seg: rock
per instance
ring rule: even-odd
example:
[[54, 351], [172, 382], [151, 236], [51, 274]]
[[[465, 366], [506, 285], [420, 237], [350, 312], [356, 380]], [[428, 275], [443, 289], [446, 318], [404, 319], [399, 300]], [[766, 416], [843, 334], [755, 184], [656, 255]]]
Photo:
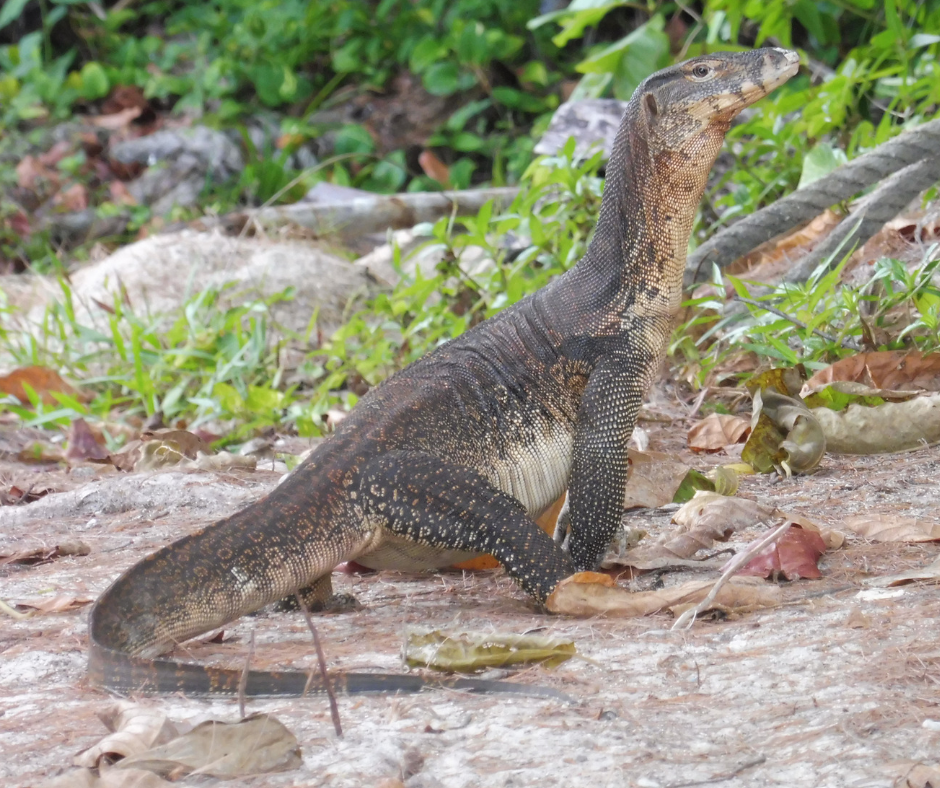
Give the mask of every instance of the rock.
[[240, 172], [244, 166], [244, 161], [239, 147], [222, 132], [202, 126], [170, 130], [162, 130], [146, 136], [121, 141], [111, 147], [110, 156], [123, 164], [138, 163], [149, 167], [160, 161], [175, 160], [188, 155], [213, 177], [221, 179]]
[[610, 157], [614, 140], [622, 118], [627, 102], [611, 99], [585, 99], [562, 104], [556, 111], [545, 133], [534, 148], [535, 153], [542, 155], [554, 155], [560, 153], [570, 136], [575, 137], [576, 142], [574, 159], [586, 159], [595, 154], [600, 146], [605, 160]]
[[[318, 309], [318, 328], [328, 334], [342, 323], [344, 311], [350, 303], [376, 293], [380, 288], [366, 270], [306, 243], [240, 239], [188, 231], [179, 234], [154, 236], [124, 247], [100, 262], [90, 264], [69, 274], [78, 322], [100, 324], [106, 314], [94, 301], [110, 305], [119, 291], [125, 293], [126, 307], [140, 315], [170, 313], [178, 309], [192, 294], [234, 283], [223, 291], [217, 306], [222, 309], [279, 293], [292, 286], [296, 290], [294, 299], [272, 305], [273, 320], [291, 331], [304, 333], [314, 312]], [[0, 290], [6, 292], [12, 304], [27, 312], [30, 323], [39, 323], [48, 304], [62, 294], [54, 280], [44, 277], [0, 276]]]

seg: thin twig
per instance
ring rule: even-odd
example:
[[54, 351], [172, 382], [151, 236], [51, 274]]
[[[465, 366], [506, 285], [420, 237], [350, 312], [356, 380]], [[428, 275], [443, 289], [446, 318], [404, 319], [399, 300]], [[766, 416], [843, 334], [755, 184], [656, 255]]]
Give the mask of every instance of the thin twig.
[[343, 737], [343, 733], [336, 698], [327, 671], [326, 663], [317, 630], [307, 607], [299, 594], [295, 594], [300, 609], [303, 613], [308, 627], [312, 635], [317, 655], [320, 671], [329, 702], [331, 715], [337, 737]]
[[[731, 300], [738, 301], [759, 308], [784, 319], [803, 329], [809, 329], [807, 324], [767, 303], [754, 300], [737, 295]], [[853, 340], [849, 339], [840, 339], [834, 336], [816, 329], [811, 329], [812, 333], [830, 342], [838, 343], [844, 348], [858, 352], [862, 352], [862, 348]]]
[[737, 767], [731, 771], [714, 777], [690, 782], [674, 783], [667, 785], [666, 788], [691, 788], [695, 786], [718, 783], [728, 780], [755, 766], [765, 763], [767, 759], [763, 754], [742, 763]]
[[239, 681], [238, 695], [240, 719], [245, 719], [246, 715], [245, 707], [246, 703], [246, 693], [250, 662], [253, 655], [255, 644], [255, 632], [252, 630], [250, 637], [245, 663], [242, 674]]
[[732, 559], [707, 596], [699, 603], [682, 614], [674, 623], [670, 630], [676, 630], [683, 627], [690, 628], [696, 617], [712, 603], [721, 587], [746, 563], [768, 545], [777, 541], [792, 526], [792, 521], [788, 519], [769, 534], [738, 554]]

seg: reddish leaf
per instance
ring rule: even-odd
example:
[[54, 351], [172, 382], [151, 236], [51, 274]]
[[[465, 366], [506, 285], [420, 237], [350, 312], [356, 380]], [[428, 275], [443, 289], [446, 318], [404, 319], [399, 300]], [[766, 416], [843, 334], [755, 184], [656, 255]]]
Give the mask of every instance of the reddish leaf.
[[72, 142], [60, 141], [52, 146], [46, 153], [42, 154], [38, 157], [38, 162], [44, 167], [54, 167], [63, 159], [73, 152]]
[[802, 578], [819, 579], [822, 575], [817, 565], [818, 558], [826, 551], [826, 545], [819, 533], [794, 525], [774, 544], [769, 545], [759, 553], [736, 574], [743, 575], [753, 575], [763, 577], [776, 577], [781, 575], [790, 580]]
[[419, 156], [419, 164], [426, 175], [445, 186], [449, 185], [449, 169], [431, 150], [424, 150]]

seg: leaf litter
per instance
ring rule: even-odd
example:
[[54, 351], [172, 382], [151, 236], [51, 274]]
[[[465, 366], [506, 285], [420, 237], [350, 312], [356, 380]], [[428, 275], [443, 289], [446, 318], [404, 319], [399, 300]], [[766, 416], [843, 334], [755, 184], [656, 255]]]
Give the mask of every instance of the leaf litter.
[[[721, 784], [744, 788], [770, 779], [790, 785], [892, 784], [937, 753], [938, 733], [925, 724], [940, 717], [936, 645], [926, 634], [940, 627], [940, 605], [930, 581], [914, 582], [901, 597], [855, 599], [839, 590], [864, 588], [864, 581], [928, 567], [938, 552], [935, 543], [875, 543], [850, 534], [842, 547], [832, 547], [820, 557], [821, 580], [778, 583], [743, 577], [726, 585], [735, 593], [770, 593], [769, 608], [733, 603], [715, 608], [719, 621], [701, 620], [680, 635], [667, 633], [672, 617], [712, 587], [717, 567], [703, 568], [697, 597], [687, 595], [683, 573], [658, 569], [633, 576], [629, 592], [677, 595], [673, 610], [635, 619], [538, 616], [502, 571], [473, 573], [336, 575], [336, 590], [356, 594], [364, 610], [316, 617], [330, 668], [395, 671], [403, 631], [415, 627], [487, 633], [540, 631], [540, 635], [572, 642], [587, 659], [521, 669], [514, 680], [554, 686], [583, 701], [575, 709], [527, 698], [471, 697], [445, 691], [407, 698], [339, 698], [346, 738], [334, 740], [328, 707], [315, 699], [250, 702], [250, 711], [274, 714], [296, 735], [305, 760], [296, 770], [255, 780], [235, 777], [229, 784], [353, 786], [392, 779], [419, 785], [470, 786], [570, 783], [665, 785], [714, 779], [753, 763]], [[161, 472], [91, 477], [91, 484], [2, 511], [1, 545], [42, 539], [48, 545], [79, 534], [91, 552], [31, 566], [12, 563], [3, 569], [4, 596], [17, 600], [64, 594], [94, 598], [119, 572], [160, 545], [230, 512], [274, 485], [278, 475], [238, 470], [215, 480], [212, 473]], [[0, 748], [17, 754], [0, 766], [5, 784], [35, 784], [65, 769], [76, 751], [92, 746], [104, 697], [84, 686], [84, 611], [68, 611], [9, 624], [0, 638]], [[811, 518], [824, 533], [841, 531], [846, 518], [876, 513], [925, 519], [933, 513], [940, 455], [929, 448], [901, 457], [825, 457], [815, 475], [804, 477], [742, 476], [735, 503], [759, 515], [735, 528], [726, 544], [738, 549], [767, 529], [767, 511], [780, 510]], [[178, 656], [241, 667], [250, 633], [257, 632], [253, 667], [309, 669], [310, 638], [298, 617], [266, 613], [227, 626], [225, 642], [190, 642]], [[626, 524], [649, 533], [635, 548], [676, 538], [675, 504], [630, 510]], [[159, 709], [187, 724], [232, 717], [233, 703], [164, 698]], [[676, 428], [652, 424], [651, 447], [701, 467]], [[867, 627], [850, 626], [847, 609], [857, 609]], [[51, 702], [59, 709], [52, 727], [47, 714]], [[695, 559], [720, 545], [697, 549]]]

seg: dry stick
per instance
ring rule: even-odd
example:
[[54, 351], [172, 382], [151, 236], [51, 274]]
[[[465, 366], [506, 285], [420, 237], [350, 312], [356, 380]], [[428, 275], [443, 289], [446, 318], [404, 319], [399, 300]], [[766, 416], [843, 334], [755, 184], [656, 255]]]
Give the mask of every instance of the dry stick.
[[742, 763], [737, 767], [731, 771], [711, 778], [689, 782], [668, 784], [665, 788], [692, 788], [695, 786], [718, 783], [728, 780], [755, 766], [765, 763], [767, 759], [765, 755], [759, 755]]
[[690, 628], [696, 617], [712, 603], [721, 587], [746, 563], [768, 545], [777, 541], [792, 525], [791, 520], [785, 520], [778, 528], [734, 557], [706, 597], [696, 605], [683, 613], [674, 623], [670, 630], [676, 630], [684, 626]]
[[253, 655], [255, 644], [255, 633], [253, 629], [250, 638], [248, 650], [243, 671], [239, 681], [238, 692], [239, 711], [241, 719], [245, 719], [246, 715], [245, 711], [247, 683], [249, 672], [250, 661]]
[[[299, 606], [305, 618], [306, 623], [312, 635], [317, 655], [320, 670], [325, 689], [328, 697], [331, 715], [337, 737], [343, 737], [343, 733], [336, 698], [327, 671], [325, 658], [317, 631], [307, 607], [299, 594], [295, 594]], [[310, 682], [309, 678], [304, 690], [305, 694]]]
[[299, 203], [285, 206], [269, 207], [244, 213], [248, 219], [264, 223], [278, 223], [291, 222], [310, 229], [319, 234], [336, 233], [355, 236], [392, 229], [409, 228], [423, 222], [432, 222], [454, 211], [460, 215], [476, 214], [487, 201], [493, 200], [498, 208], [508, 205], [518, 193], [517, 187], [496, 187], [496, 188], [438, 192], [405, 193], [393, 195], [374, 195], [326, 204], [311, 204]]
[[725, 228], [700, 246], [688, 257], [684, 284], [689, 287], [710, 277], [712, 263], [722, 268], [771, 238], [815, 217], [834, 204], [843, 201], [905, 167], [919, 161], [936, 158], [940, 149], [940, 118], [906, 132], [831, 172], [824, 177]]
[[[731, 301], [738, 301], [764, 310], [784, 319], [801, 328], [806, 329], [808, 328], [807, 324], [788, 314], [764, 302], [757, 301], [741, 296], [735, 296]], [[834, 336], [817, 329], [812, 329], [812, 333], [830, 342], [837, 343], [847, 349], [859, 352], [863, 350], [854, 340], [846, 338], [841, 340]]]

